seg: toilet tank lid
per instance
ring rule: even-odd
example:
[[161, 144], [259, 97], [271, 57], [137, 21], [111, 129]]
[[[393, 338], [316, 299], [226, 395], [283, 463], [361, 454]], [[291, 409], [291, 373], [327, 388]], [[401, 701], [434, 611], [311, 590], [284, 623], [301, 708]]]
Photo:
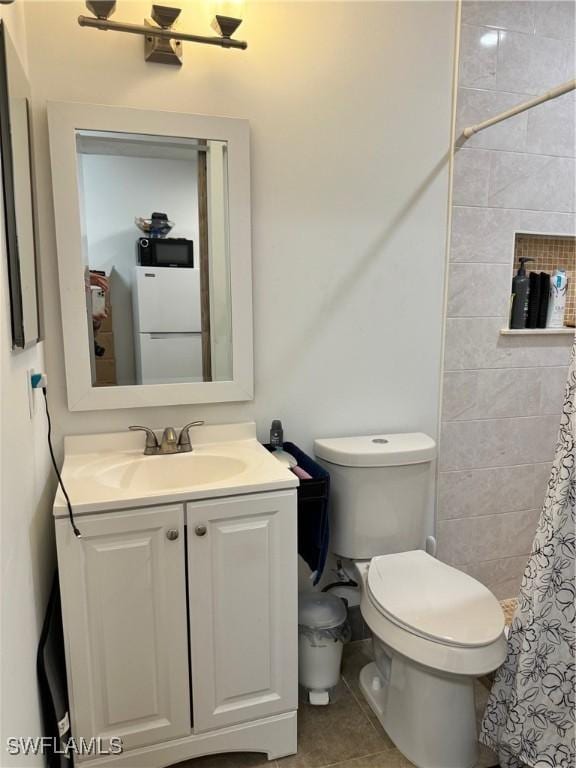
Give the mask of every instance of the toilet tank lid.
[[398, 466], [429, 462], [436, 457], [436, 444], [433, 438], [423, 433], [400, 433], [398, 434], [378, 434], [362, 436], [319, 439], [315, 440], [314, 446], [315, 454], [318, 458], [337, 465], [353, 467], [373, 467]]

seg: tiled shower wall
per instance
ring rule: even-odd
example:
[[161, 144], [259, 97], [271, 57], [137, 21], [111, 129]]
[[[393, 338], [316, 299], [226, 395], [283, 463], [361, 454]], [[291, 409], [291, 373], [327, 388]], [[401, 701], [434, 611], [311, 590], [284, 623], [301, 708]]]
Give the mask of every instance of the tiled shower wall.
[[[481, 580], [501, 598], [516, 596], [539, 516], [555, 446], [572, 336], [500, 336], [507, 323], [516, 231], [575, 235], [575, 101], [573, 92], [475, 135], [455, 153], [452, 226], [444, 364], [444, 386], [439, 467], [437, 538], [439, 557]], [[476, 123], [574, 77], [575, 5], [571, 2], [471, 2], [463, 1], [457, 106], [457, 134], [466, 125]]]

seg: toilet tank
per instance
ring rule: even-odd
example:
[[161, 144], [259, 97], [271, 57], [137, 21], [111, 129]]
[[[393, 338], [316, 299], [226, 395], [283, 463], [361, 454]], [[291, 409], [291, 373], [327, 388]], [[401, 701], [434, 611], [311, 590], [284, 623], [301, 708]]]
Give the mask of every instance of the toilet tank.
[[368, 559], [378, 555], [396, 553], [423, 548], [427, 532], [426, 521], [433, 485], [432, 467], [436, 454], [436, 444], [432, 438], [422, 433], [395, 434], [319, 439], [314, 444], [315, 454], [320, 464], [326, 468], [331, 478], [330, 501], [330, 549], [334, 554], [355, 560]]

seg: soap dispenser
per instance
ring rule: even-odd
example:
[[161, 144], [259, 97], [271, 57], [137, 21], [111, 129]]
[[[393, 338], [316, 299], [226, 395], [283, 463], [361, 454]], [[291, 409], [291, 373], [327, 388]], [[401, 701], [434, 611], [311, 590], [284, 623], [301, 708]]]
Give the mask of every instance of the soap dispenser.
[[526, 323], [528, 310], [529, 288], [529, 278], [526, 272], [525, 263], [535, 259], [524, 257], [519, 258], [520, 265], [517, 274], [513, 277], [512, 286], [510, 325], [510, 329], [522, 329], [526, 327]]

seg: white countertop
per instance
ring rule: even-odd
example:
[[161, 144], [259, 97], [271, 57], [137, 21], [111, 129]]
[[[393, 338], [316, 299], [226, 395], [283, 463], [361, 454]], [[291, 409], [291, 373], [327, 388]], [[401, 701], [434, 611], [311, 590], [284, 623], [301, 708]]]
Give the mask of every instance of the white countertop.
[[[255, 423], [249, 422], [240, 424], [208, 425], [189, 429], [193, 449], [192, 453], [155, 456], [144, 456], [145, 436], [143, 432], [126, 432], [66, 437], [62, 478], [76, 515], [177, 502], [192, 501], [277, 490], [291, 490], [299, 485], [298, 478], [257, 441]], [[62, 490], [58, 488], [54, 503], [53, 512], [55, 517], [65, 517], [68, 513]], [[203, 467], [211, 467], [214, 461], [216, 468], [216, 478], [202, 483]], [[233, 468], [229, 477], [217, 478], [219, 466]], [[180, 479], [170, 488], [171, 476], [180, 474]], [[163, 486], [154, 488], [154, 477], [158, 477]], [[182, 479], [189, 476], [191, 480], [189, 485]], [[162, 429], [156, 433], [160, 441]]]

